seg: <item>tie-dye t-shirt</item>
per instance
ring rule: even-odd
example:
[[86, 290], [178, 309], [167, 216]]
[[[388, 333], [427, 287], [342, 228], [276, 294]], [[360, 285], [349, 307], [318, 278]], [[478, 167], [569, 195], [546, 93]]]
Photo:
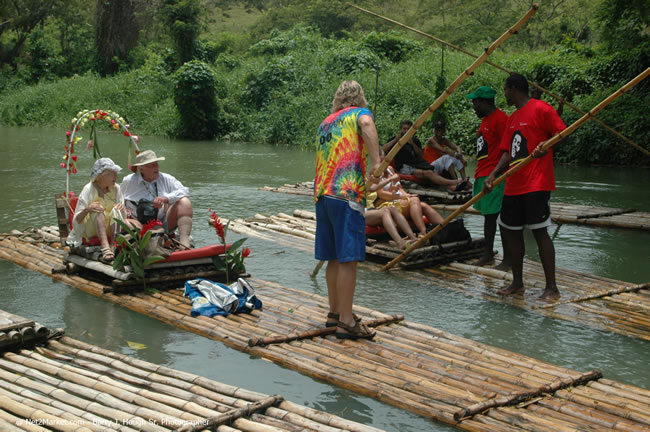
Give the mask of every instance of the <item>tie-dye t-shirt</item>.
[[315, 185], [314, 192], [315, 202], [323, 195], [338, 196], [365, 206], [366, 195], [365, 182], [365, 177], [367, 161], [367, 149], [364, 144], [358, 122], [359, 117], [363, 115], [372, 115], [368, 108], [348, 107], [329, 115], [321, 124], [318, 130]]
[[328, 116], [318, 128], [318, 139], [316, 145], [316, 177], [314, 187], [314, 198], [316, 202], [322, 195], [331, 195], [338, 196], [365, 206], [366, 202], [366, 185], [365, 181], [368, 152], [363, 142], [358, 121], [362, 115], [368, 115], [372, 117], [372, 113], [367, 108], [347, 107]]

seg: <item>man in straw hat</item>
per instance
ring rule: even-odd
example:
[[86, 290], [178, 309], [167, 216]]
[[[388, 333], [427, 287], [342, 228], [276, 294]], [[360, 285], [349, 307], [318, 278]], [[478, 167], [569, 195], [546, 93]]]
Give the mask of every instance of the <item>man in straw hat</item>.
[[[474, 111], [481, 121], [477, 136], [477, 165], [474, 178], [474, 196], [481, 192], [484, 182], [500, 160], [502, 152], [499, 148], [508, 117], [503, 111], [496, 107], [494, 98], [497, 91], [488, 86], [482, 86], [465, 97], [472, 101]], [[481, 266], [494, 263], [494, 239], [496, 234], [497, 220], [501, 208], [505, 183], [501, 183], [490, 193], [474, 204], [474, 208], [479, 211], [484, 218], [484, 233], [485, 241], [484, 254], [476, 265]], [[500, 270], [508, 270], [510, 266], [510, 257], [502, 237], [503, 251], [503, 260], [496, 268]]]
[[138, 154], [132, 167], [135, 172], [124, 178], [121, 187], [126, 204], [131, 211], [136, 214], [138, 204], [141, 200], [153, 202], [153, 206], [158, 210], [157, 218], [162, 221], [166, 230], [170, 232], [178, 228], [179, 234], [179, 241], [184, 247], [190, 248], [190, 237], [192, 226], [193, 211], [188, 188], [184, 187], [181, 182], [171, 175], [160, 172], [158, 161], [165, 160], [165, 157], [157, 157], [153, 150], [145, 150]]
[[336, 337], [351, 339], [372, 339], [376, 333], [363, 324], [352, 312], [353, 300], [356, 283], [357, 262], [365, 260], [365, 223], [364, 214], [366, 202], [366, 169], [368, 153], [373, 161], [372, 168], [368, 176], [370, 181], [378, 182], [373, 173], [379, 165], [378, 137], [372, 114], [367, 108], [367, 104], [362, 87], [355, 81], [343, 81], [335, 93], [332, 104], [332, 113], [319, 125], [316, 143], [316, 170], [314, 194], [316, 205], [315, 259], [328, 262], [326, 276], [330, 309], [325, 326], [336, 327]]
[[496, 167], [484, 182], [484, 191], [489, 192], [497, 175], [509, 167], [519, 163], [530, 155], [535, 159], [511, 176], [507, 178], [501, 210], [498, 221], [502, 229], [503, 238], [511, 255], [513, 278], [511, 285], [497, 293], [504, 295], [510, 295], [524, 292], [523, 277], [523, 261], [525, 249], [523, 229], [528, 227], [535, 237], [546, 280], [545, 289], [539, 299], [549, 301], [560, 297], [555, 278], [555, 252], [553, 243], [546, 229], [551, 225], [550, 212], [550, 192], [555, 189], [555, 183], [552, 150], [541, 151], [543, 143], [566, 128], [556, 111], [546, 102], [529, 98], [528, 80], [520, 74], [512, 74], [505, 80], [504, 93], [508, 105], [514, 105], [517, 109], [509, 116], [500, 146], [503, 153]]

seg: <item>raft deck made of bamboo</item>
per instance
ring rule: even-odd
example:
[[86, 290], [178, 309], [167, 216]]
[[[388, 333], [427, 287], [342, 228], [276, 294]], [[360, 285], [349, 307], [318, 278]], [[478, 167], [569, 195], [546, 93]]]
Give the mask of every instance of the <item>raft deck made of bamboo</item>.
[[[574, 224], [650, 231], [650, 212], [642, 212], [632, 208], [628, 209], [558, 203], [551, 202], [551, 219], [557, 224]], [[404, 182], [405, 189], [410, 193], [419, 195], [420, 199], [429, 204], [438, 211], [444, 211], [453, 212], [472, 197], [471, 191], [450, 192], [424, 187], [416, 183]], [[274, 187], [264, 186], [261, 190], [300, 195], [313, 196], [313, 180], [294, 184], [286, 184], [280, 187]], [[465, 212], [471, 214], [481, 214], [471, 206]]]
[[[417, 194], [422, 201], [431, 204], [461, 204], [467, 202], [472, 196], [472, 192], [467, 190], [463, 191], [453, 192], [448, 191], [434, 187], [426, 187], [414, 182], [403, 180], [401, 182], [404, 188], [408, 193]], [[293, 184], [285, 184], [279, 187], [263, 186], [260, 190], [306, 196], [313, 196], [314, 185], [314, 181], [306, 181]]]
[[[299, 237], [313, 242], [315, 238], [315, 214], [307, 211], [295, 210], [293, 216], [281, 213], [277, 215], [266, 216], [259, 214], [249, 219], [236, 219], [229, 221], [231, 230], [241, 233], [248, 232], [248, 228], [258, 231], [277, 232]], [[431, 244], [416, 250], [400, 263], [400, 268], [407, 269], [420, 268], [479, 257], [483, 254], [484, 238], [458, 241], [440, 244], [435, 242], [436, 237], [434, 237]], [[385, 264], [399, 256], [404, 251], [396, 247], [386, 234], [379, 237], [366, 239], [366, 260]]]
[[[602, 207], [557, 203], [551, 202], [551, 220], [557, 224], [572, 224], [596, 226], [602, 227], [632, 229], [650, 231], [650, 212], [641, 212], [634, 209], [625, 209]], [[432, 204], [432, 207], [439, 211], [447, 211], [452, 212], [458, 209], [460, 205]], [[473, 208], [468, 208], [465, 213], [476, 214], [481, 214]]]
[[7, 235], [0, 243], [0, 257], [46, 275], [96, 296], [184, 329], [224, 343], [234, 348], [296, 370], [313, 377], [377, 399], [415, 413], [471, 431], [509, 431], [552, 430], [559, 431], [596, 430], [647, 431], [650, 427], [650, 391], [602, 378], [597, 370], [583, 374], [501, 349], [468, 340], [440, 330], [355, 305], [355, 312], [376, 326], [377, 335], [373, 341], [339, 340], [330, 335], [335, 329], [322, 327], [329, 307], [326, 298], [261, 280], [250, 280], [265, 308], [248, 314], [195, 318], [190, 315], [191, 303], [179, 290], [129, 295], [104, 294], [104, 285], [78, 277], [51, 272], [62, 264], [62, 252], [45, 243]]
[[270, 396], [225, 384], [202, 377], [151, 363], [63, 336], [62, 331], [56, 331], [56, 336], [36, 347], [26, 346], [12, 348], [12, 352], [0, 350], [0, 429], [4, 431], [108, 431], [112, 430], [161, 432], [170, 430], [191, 431], [209, 428], [224, 432], [231, 431], [249, 431], [256, 432], [306, 430], [335, 432], [340, 431], [379, 432], [377, 429], [287, 401], [280, 395]]
[[[548, 316], [570, 321], [583, 323], [590, 326], [650, 341], [650, 284], [634, 284], [560, 268], [556, 269], [557, 285], [563, 297], [560, 301], [549, 303], [538, 300], [539, 290], [545, 287], [545, 279], [541, 264], [530, 260], [525, 260], [524, 271], [524, 281], [527, 291], [525, 296], [501, 296], [495, 292], [508, 286], [512, 279], [512, 274], [491, 268], [472, 265], [473, 260], [460, 257], [464, 262], [454, 262], [434, 268], [430, 267], [418, 272], [409, 271], [409, 279], [414, 280], [420, 279], [422, 283], [448, 288], [470, 295], [479, 296], [494, 301], [536, 311]], [[285, 246], [313, 252], [314, 243], [313, 226], [313, 213], [297, 209], [292, 216], [281, 214], [272, 217], [246, 220], [236, 219], [230, 221], [230, 228], [235, 232], [268, 240]], [[276, 223], [267, 223], [273, 219]]]

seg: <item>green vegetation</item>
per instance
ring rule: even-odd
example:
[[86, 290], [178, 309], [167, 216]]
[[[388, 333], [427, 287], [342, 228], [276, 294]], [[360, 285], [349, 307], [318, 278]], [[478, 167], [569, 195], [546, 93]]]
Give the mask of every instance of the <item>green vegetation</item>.
[[[139, 134], [155, 134], [204, 139], [213, 138], [311, 147], [315, 128], [329, 112], [333, 93], [342, 79], [357, 79], [364, 88], [382, 140], [394, 134], [402, 118], [416, 119], [472, 61], [471, 57], [364, 14], [352, 12], [343, 0], [291, 1], [157, 0], [155, 10], [144, 6], [152, 2], [134, 1], [139, 10], [108, 14], [106, 2], [91, 11], [98, 17], [131, 17], [132, 26], [140, 29], [139, 42], [124, 41], [109, 63], [99, 61], [107, 35], [117, 33], [118, 24], [98, 26], [94, 38], [76, 12], [85, 4], [77, 0], [58, 3], [60, 7], [55, 15], [44, 14], [41, 24], [30, 29], [10, 28], [12, 21], [0, 27], [0, 93], [0, 122], [12, 125], [50, 125], [64, 127], [79, 109], [101, 107], [120, 112]], [[489, 60], [522, 74], [586, 111], [646, 68], [649, 62], [648, 12], [641, 1], [607, 0], [548, 0], [520, 33], [511, 37]], [[528, 10], [528, 1], [451, 0], [426, 0], [398, 2], [371, 0], [359, 5], [428, 32], [477, 54]], [[634, 149], [595, 123], [588, 122], [556, 149], [559, 160], [578, 163], [650, 164]], [[507, 74], [485, 64], [456, 91], [432, 118], [447, 118], [451, 138], [472, 154], [479, 120], [463, 96], [481, 84], [497, 88], [497, 105], [508, 111], [501, 90]], [[597, 118], [649, 149], [646, 131], [650, 126], [645, 109], [650, 103], [648, 79], [602, 112]], [[565, 106], [563, 117], [567, 125], [582, 116]], [[86, 45], [70, 37], [66, 45], [60, 42], [63, 34], [85, 35]], [[418, 134], [423, 139], [432, 133], [429, 121]], [[0, 22], [6, 22], [7, 11], [0, 8]], [[547, 101], [557, 107], [557, 102], [545, 96]], [[13, 2], [26, 5], [32, 0]]]

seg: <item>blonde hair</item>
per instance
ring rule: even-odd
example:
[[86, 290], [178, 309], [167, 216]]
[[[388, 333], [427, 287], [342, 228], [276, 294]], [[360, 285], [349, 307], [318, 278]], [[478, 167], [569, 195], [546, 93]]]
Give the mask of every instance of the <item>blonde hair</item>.
[[362, 88], [360, 84], [353, 80], [344, 80], [339, 86], [334, 96], [332, 104], [332, 112], [336, 112], [342, 109], [350, 106], [367, 107], [367, 102]]

